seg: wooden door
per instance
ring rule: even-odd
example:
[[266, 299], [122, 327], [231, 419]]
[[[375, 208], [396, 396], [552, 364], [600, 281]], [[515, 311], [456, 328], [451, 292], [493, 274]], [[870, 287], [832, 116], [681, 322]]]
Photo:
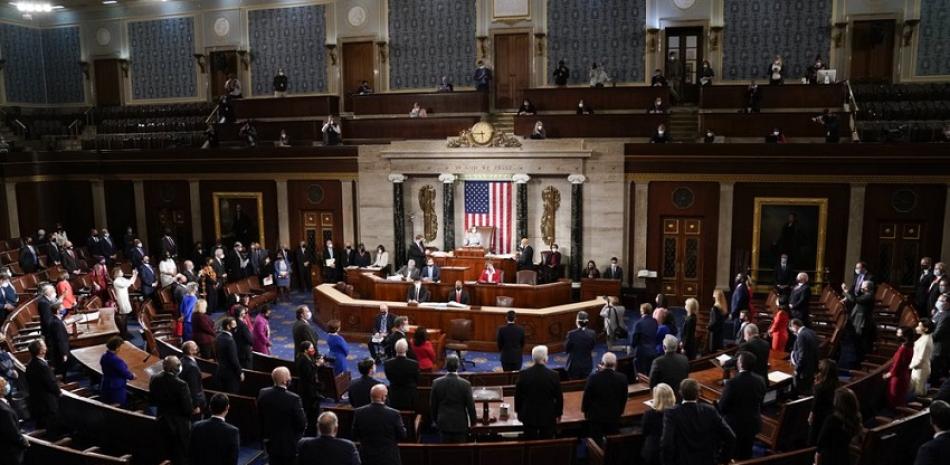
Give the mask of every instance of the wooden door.
[[[338, 239], [343, 235], [339, 231], [335, 231], [338, 227], [334, 219], [333, 211], [301, 210], [302, 219], [301, 223], [302, 227], [301, 236], [306, 243], [318, 256], [318, 261], [323, 251], [324, 245], [327, 240], [333, 240], [335, 245], [339, 243], [340, 250], [342, 250], [342, 240]], [[322, 266], [318, 265], [316, 266], [311, 266], [311, 276], [312, 282], [315, 285], [323, 282], [323, 277], [321, 272]]]
[[494, 72], [495, 109], [516, 109], [520, 106], [524, 89], [530, 87], [530, 37], [528, 33], [517, 33], [515, 34], [498, 34], [494, 36], [494, 55], [495, 59]]
[[895, 20], [872, 20], [868, 21], [854, 21], [851, 45], [851, 60], [850, 79], [856, 81], [891, 82], [893, 74], [893, 53], [895, 37]]
[[[675, 103], [697, 103], [699, 94], [699, 78], [698, 74], [701, 69], [704, 58], [703, 41], [703, 27], [690, 27], [686, 28], [667, 28], [665, 46], [665, 75], [681, 100]], [[670, 59], [671, 52], [676, 56], [675, 60]], [[678, 76], [679, 80], [672, 78]]]
[[[238, 74], [238, 57], [236, 51], [232, 50], [211, 52], [209, 56], [210, 66], [210, 77], [209, 81], [210, 89], [209, 95], [215, 100], [225, 93], [224, 88], [226, 83], [230, 76]], [[250, 88], [243, 88], [245, 97], [249, 92]], [[270, 77], [260, 77], [264, 79], [270, 79]]]
[[668, 217], [663, 219], [662, 225], [663, 229], [661, 247], [661, 264], [659, 276], [661, 285], [661, 292], [666, 295], [669, 305], [683, 305], [686, 299], [690, 297], [698, 298], [702, 294], [703, 258], [703, 227], [702, 220], [698, 218]]
[[[374, 50], [374, 45], [372, 41], [363, 42], [348, 42], [342, 44], [342, 98], [345, 112], [352, 112], [352, 101], [351, 96], [365, 79], [375, 90]], [[406, 109], [407, 114], [410, 109]]]
[[94, 81], [96, 101], [97, 105], [103, 106], [118, 105], [122, 105], [122, 90], [123, 84], [120, 60], [116, 59], [100, 59], [94, 61]]
[[925, 237], [925, 224], [921, 222], [891, 222], [885, 221], [878, 224], [877, 267], [872, 269], [879, 270], [876, 279], [890, 284], [902, 292], [913, 294], [920, 270], [919, 266]]

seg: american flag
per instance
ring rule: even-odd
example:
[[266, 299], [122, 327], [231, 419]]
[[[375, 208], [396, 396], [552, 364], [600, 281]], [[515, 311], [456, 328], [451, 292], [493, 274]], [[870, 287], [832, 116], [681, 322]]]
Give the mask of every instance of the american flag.
[[465, 218], [464, 225], [466, 231], [473, 226], [494, 226], [496, 230], [492, 245], [496, 253], [502, 254], [511, 253], [511, 205], [512, 195], [510, 182], [470, 181], [465, 181]]

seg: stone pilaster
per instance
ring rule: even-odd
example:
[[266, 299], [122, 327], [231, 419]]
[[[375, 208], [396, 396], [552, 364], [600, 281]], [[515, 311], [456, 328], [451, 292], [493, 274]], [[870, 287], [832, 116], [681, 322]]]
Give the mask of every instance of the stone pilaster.
[[392, 255], [394, 258], [393, 269], [397, 269], [406, 263], [405, 218], [403, 185], [407, 178], [404, 174], [394, 173], [389, 175], [388, 179], [393, 185], [393, 211], [394, 249]]
[[443, 194], [442, 198], [443, 202], [443, 248], [446, 252], [454, 250], [455, 246], [455, 204], [454, 200], [456, 175], [449, 173], [441, 173], [438, 179], [443, 183]]
[[527, 184], [530, 180], [530, 176], [526, 174], [514, 174], [512, 180], [516, 186], [516, 195], [517, 199], [516, 212], [516, 230], [515, 243], [520, 244], [520, 239], [528, 237], [528, 203]]
[[579, 281], [583, 262], [583, 184], [586, 180], [585, 176], [581, 174], [573, 174], [568, 176], [568, 180], [571, 184], [571, 249], [570, 277], [574, 281]]

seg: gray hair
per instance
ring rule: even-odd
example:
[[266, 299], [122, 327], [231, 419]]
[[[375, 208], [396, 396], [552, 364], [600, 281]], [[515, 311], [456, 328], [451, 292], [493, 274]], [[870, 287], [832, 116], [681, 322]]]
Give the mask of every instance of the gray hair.
[[406, 339], [400, 339], [395, 342], [394, 347], [396, 354], [401, 355], [405, 355], [408, 350], [408, 344]]
[[809, 280], [809, 276], [808, 274], [804, 272], [800, 272], [797, 276], [797, 280], [801, 281], [803, 283], [807, 283]]
[[664, 338], [662, 342], [663, 347], [665, 353], [672, 353], [676, 351], [678, 347], [679, 343], [678, 339], [674, 335], [667, 334]]
[[338, 418], [334, 412], [327, 411], [320, 414], [317, 420], [317, 426], [321, 436], [330, 436], [335, 435], [338, 425]]
[[197, 293], [198, 289], [198, 283], [194, 282], [191, 282], [186, 285], [187, 292], [190, 294], [194, 294]]
[[753, 337], [757, 337], [760, 332], [758, 327], [754, 324], [747, 324], [743, 330], [744, 335], [747, 340]]
[[690, 297], [685, 302], [685, 307], [688, 313], [695, 314], [699, 309], [699, 303], [697, 299]]
[[604, 367], [608, 368], [612, 368], [616, 367], [617, 362], [617, 358], [615, 354], [611, 352], [605, 352], [603, 355], [601, 360]]
[[43, 283], [42, 285], [41, 283], [39, 290], [40, 290], [40, 294], [44, 295], [47, 294], [49, 290], [54, 290], [55, 293], [55, 289], [52, 284], [47, 283]]
[[532, 360], [536, 363], [544, 364], [547, 363], [548, 357], [548, 347], [545, 345], [538, 345], [533, 348], [531, 353], [532, 355]]

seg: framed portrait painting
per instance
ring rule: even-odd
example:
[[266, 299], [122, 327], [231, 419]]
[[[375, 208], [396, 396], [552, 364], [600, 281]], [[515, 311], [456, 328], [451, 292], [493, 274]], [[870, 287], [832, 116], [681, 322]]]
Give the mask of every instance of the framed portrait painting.
[[787, 198], [755, 197], [754, 205], [752, 264], [752, 282], [756, 284], [756, 292], [768, 292], [775, 283], [775, 272], [783, 254], [787, 257], [788, 266], [796, 272], [805, 272], [809, 274], [812, 285], [817, 286], [824, 282], [824, 256], [826, 237], [828, 198]]
[[215, 192], [212, 194], [215, 231], [216, 237], [220, 238], [225, 246], [229, 247], [236, 242], [241, 242], [244, 247], [248, 247], [251, 242], [259, 242], [262, 248], [265, 247], [263, 216], [263, 194], [259, 192]]

